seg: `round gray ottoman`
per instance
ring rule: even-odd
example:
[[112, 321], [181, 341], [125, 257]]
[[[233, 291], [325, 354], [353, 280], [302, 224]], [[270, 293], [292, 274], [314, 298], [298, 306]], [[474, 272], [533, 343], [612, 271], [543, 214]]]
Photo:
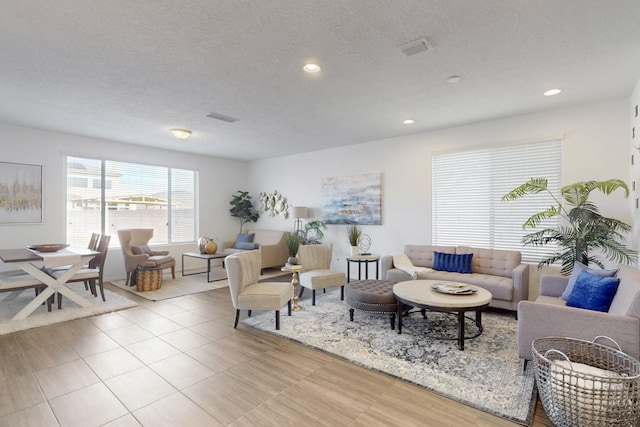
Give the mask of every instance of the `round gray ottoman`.
[[397, 301], [393, 293], [393, 287], [396, 282], [381, 280], [359, 280], [348, 283], [345, 287], [345, 300], [349, 306], [350, 320], [353, 321], [355, 309], [376, 313], [388, 313], [390, 316], [391, 329], [395, 329], [395, 317], [397, 310]]

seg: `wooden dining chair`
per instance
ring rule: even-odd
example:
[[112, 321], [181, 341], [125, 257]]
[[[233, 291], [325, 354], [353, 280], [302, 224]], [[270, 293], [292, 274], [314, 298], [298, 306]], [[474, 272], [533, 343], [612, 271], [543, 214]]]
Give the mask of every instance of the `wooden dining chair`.
[[[106, 301], [103, 283], [103, 272], [111, 236], [107, 235], [101, 235], [96, 250], [100, 253], [91, 260], [86, 268], [83, 268], [76, 272], [68, 282], [85, 282], [85, 285], [89, 287], [93, 295], [97, 298], [96, 281], [100, 289], [100, 293], [103, 301]], [[63, 275], [65, 271], [61, 270], [52, 272], [56, 279]], [[58, 293], [58, 308], [61, 309], [62, 295]]]

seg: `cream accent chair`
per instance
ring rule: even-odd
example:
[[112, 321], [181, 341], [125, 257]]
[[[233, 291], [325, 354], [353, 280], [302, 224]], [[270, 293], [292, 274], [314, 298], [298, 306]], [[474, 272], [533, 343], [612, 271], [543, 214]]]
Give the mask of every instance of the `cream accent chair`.
[[316, 245], [302, 245], [299, 247], [298, 254], [299, 261], [304, 270], [299, 275], [299, 283], [301, 286], [299, 296], [302, 296], [305, 288], [312, 289], [312, 305], [315, 306], [317, 289], [324, 289], [339, 286], [341, 287], [341, 300], [344, 300], [344, 287], [346, 283], [346, 274], [343, 272], [335, 271], [330, 269], [332, 254], [332, 244], [320, 244]]
[[238, 324], [240, 310], [248, 310], [250, 317], [252, 310], [275, 310], [275, 329], [280, 330], [280, 310], [286, 303], [288, 307], [288, 315], [291, 316], [292, 285], [287, 282], [266, 282], [258, 283], [261, 264], [261, 256], [258, 250], [240, 252], [225, 257], [225, 264], [233, 306], [236, 310], [234, 329]]
[[149, 248], [148, 243], [153, 236], [154, 229], [124, 229], [118, 231], [118, 235], [122, 251], [125, 264], [126, 278], [125, 285], [128, 285], [131, 277], [131, 273], [139, 266], [148, 267], [160, 267], [163, 269], [171, 268], [172, 279], [175, 279], [175, 259], [169, 255], [169, 251], [154, 251]]

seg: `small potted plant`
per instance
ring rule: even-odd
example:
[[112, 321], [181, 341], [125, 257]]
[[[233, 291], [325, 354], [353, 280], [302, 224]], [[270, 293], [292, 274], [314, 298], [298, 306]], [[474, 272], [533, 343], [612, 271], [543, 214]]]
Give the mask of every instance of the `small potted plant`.
[[287, 263], [291, 265], [298, 265], [298, 260], [297, 255], [299, 247], [302, 242], [303, 238], [304, 237], [297, 233], [293, 233], [289, 235], [288, 239], [285, 243], [286, 249], [289, 255]]
[[351, 248], [351, 256], [357, 256], [359, 253], [358, 245], [359, 241], [362, 231], [357, 224], [353, 224], [348, 226], [347, 231], [349, 241]]

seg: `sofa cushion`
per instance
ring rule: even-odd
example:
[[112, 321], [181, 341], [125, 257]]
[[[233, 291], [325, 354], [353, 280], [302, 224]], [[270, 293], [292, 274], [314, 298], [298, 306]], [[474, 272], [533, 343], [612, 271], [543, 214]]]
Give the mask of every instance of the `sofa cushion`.
[[462, 273], [468, 274], [471, 273], [471, 261], [474, 254], [452, 254], [435, 251], [434, 253], [433, 266], [433, 270]]
[[404, 252], [409, 258], [413, 265], [422, 267], [431, 268], [433, 267], [434, 252], [437, 251], [443, 253], [449, 253], [453, 254], [456, 253], [456, 246], [441, 246], [419, 245], [410, 245], [405, 245]]
[[148, 245], [142, 245], [138, 246], [132, 246], [131, 249], [134, 255], [138, 255], [143, 254], [153, 255], [153, 251], [151, 249]]
[[618, 278], [612, 277], [604, 277], [593, 274], [583, 270], [579, 273], [572, 291], [567, 299], [567, 306], [604, 312], [608, 311], [620, 282]]
[[246, 250], [253, 250], [257, 248], [258, 244], [254, 242], [236, 242], [234, 246], [235, 249]]
[[475, 273], [469, 274], [458, 273], [433, 270], [433, 271], [419, 275], [418, 279], [455, 281], [481, 287], [492, 294], [493, 299], [507, 301], [512, 301], [514, 296], [513, 293], [513, 283], [512, 279], [499, 276], [495, 276]]
[[620, 265], [616, 276], [620, 281], [617, 291], [609, 309], [609, 313], [614, 314], [630, 316], [640, 318], [640, 271], [636, 268], [626, 265]]
[[511, 278], [513, 275], [513, 270], [521, 264], [521, 253], [518, 251], [480, 248], [460, 246], [456, 248], [456, 254], [467, 254], [472, 253], [473, 257], [471, 265], [471, 269], [473, 273], [478, 273]]
[[243, 248], [238, 246], [239, 244], [244, 243], [252, 243], [254, 240], [255, 235], [254, 233], [244, 234], [241, 233], [237, 235], [236, 240], [234, 246], [234, 248], [239, 249], [245, 249]]
[[592, 274], [602, 277], [611, 277], [616, 276], [617, 270], [613, 270], [593, 269], [589, 268], [585, 265], [579, 262], [575, 262], [574, 266], [567, 285], [560, 298], [567, 300], [573, 289], [579, 274], [582, 271], [586, 271]]

